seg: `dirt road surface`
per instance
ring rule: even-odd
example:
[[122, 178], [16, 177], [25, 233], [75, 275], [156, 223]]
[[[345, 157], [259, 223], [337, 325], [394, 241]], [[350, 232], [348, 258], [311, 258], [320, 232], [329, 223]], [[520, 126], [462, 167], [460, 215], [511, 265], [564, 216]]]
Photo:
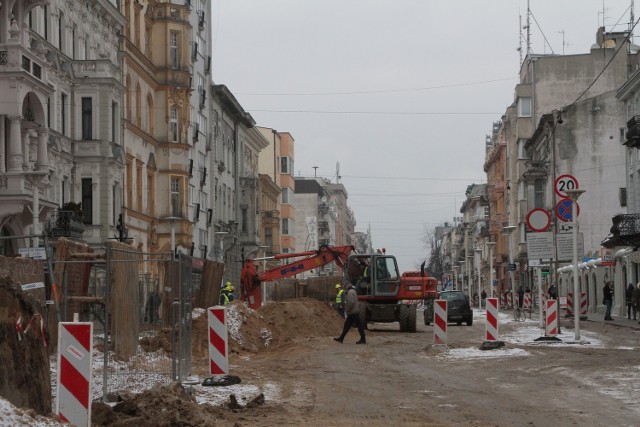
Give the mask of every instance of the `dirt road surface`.
[[353, 329], [342, 344], [333, 341], [331, 336], [300, 336], [271, 350], [249, 354], [234, 354], [231, 358], [231, 374], [240, 376], [244, 385], [254, 385], [265, 394], [266, 403], [260, 411], [228, 416], [229, 425], [416, 426], [636, 426], [640, 424], [640, 367], [638, 363], [639, 335], [637, 330], [612, 323], [581, 321], [581, 341], [574, 341], [573, 320], [562, 320], [561, 343], [554, 344], [534, 342], [542, 334], [537, 321], [513, 322], [507, 314], [501, 314], [500, 337], [507, 344], [501, 350], [479, 351], [484, 335], [484, 312], [477, 310], [472, 327], [450, 324], [448, 330], [448, 345], [433, 346], [433, 327], [424, 325], [420, 311], [417, 333], [399, 333], [396, 324], [372, 324], [367, 334], [367, 345], [354, 345], [359, 335]]

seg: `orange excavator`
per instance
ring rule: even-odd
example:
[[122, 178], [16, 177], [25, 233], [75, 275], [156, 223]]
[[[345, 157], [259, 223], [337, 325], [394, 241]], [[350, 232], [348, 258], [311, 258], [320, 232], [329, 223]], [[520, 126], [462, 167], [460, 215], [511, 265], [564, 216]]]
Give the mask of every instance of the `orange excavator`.
[[[261, 306], [261, 282], [271, 281], [292, 276], [330, 263], [334, 261], [343, 269], [345, 282], [350, 282], [355, 288], [358, 295], [361, 322], [365, 325], [369, 322], [399, 322], [401, 331], [415, 332], [417, 327], [416, 312], [418, 302], [437, 298], [437, 280], [426, 275], [423, 264], [421, 271], [411, 271], [400, 274], [395, 257], [382, 252], [371, 254], [354, 254], [354, 246], [342, 246], [338, 247], [322, 246], [318, 250], [300, 253], [280, 254], [266, 258], [246, 260], [241, 273], [241, 299], [247, 302], [250, 308], [256, 309]], [[266, 259], [302, 258], [302, 259], [258, 273], [253, 262]]]
[[[255, 309], [260, 308], [262, 299], [260, 282], [266, 282], [289, 277], [330, 263], [334, 261], [341, 267], [344, 266], [349, 255], [354, 250], [354, 246], [341, 246], [337, 247], [321, 246], [318, 250], [299, 253], [278, 254], [271, 257], [256, 259], [246, 259], [243, 266], [240, 279], [241, 285], [241, 299], [247, 302], [250, 308]], [[301, 259], [258, 273], [255, 268], [254, 261], [270, 259], [275, 259], [302, 258]]]

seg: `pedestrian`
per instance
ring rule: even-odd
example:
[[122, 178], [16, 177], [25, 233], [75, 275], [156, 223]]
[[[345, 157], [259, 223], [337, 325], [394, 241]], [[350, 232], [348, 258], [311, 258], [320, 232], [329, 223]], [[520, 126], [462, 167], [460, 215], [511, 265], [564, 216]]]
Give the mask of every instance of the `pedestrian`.
[[486, 290], [483, 287], [481, 294], [481, 303], [484, 308], [485, 304], [487, 296]]
[[603, 302], [606, 306], [606, 310], [604, 318], [605, 321], [610, 321], [615, 320], [611, 316], [611, 311], [613, 299], [613, 292], [611, 286], [611, 281], [607, 281], [603, 288]]
[[632, 301], [633, 291], [634, 293], [635, 288], [632, 283], [629, 283], [625, 294], [626, 303], [627, 307], [627, 311], [628, 319], [631, 319], [631, 314], [633, 311], [633, 320], [637, 319], [636, 318], [636, 310], [634, 305]]
[[335, 301], [337, 309], [339, 313], [342, 318], [346, 318], [345, 310], [344, 295], [344, 290], [340, 284], [336, 284], [335, 286], [336, 290], [336, 296]]
[[519, 296], [518, 303], [519, 307], [521, 308], [523, 307], [524, 297], [524, 290], [522, 286], [520, 286], [518, 290], [518, 298]]
[[554, 282], [549, 288], [548, 292], [550, 300], [551, 299], [556, 300], [557, 298], [557, 288]]
[[227, 295], [229, 299], [229, 302], [232, 302], [234, 299], [234, 286], [230, 283], [232, 282], [226, 282], [226, 285]]
[[345, 300], [345, 311], [347, 316], [345, 320], [342, 333], [339, 337], [334, 337], [334, 340], [342, 343], [353, 324], [355, 324], [360, 335], [360, 340], [355, 343], [358, 344], [366, 344], [364, 328], [360, 320], [359, 306], [357, 294], [351, 283], [346, 283], [344, 287], [346, 291]]
[[[632, 302], [635, 308], [634, 313], [634, 314], [640, 311], [640, 282], [639, 282], [633, 292], [632, 297]], [[636, 320], [636, 318], [634, 315], [634, 320]]]

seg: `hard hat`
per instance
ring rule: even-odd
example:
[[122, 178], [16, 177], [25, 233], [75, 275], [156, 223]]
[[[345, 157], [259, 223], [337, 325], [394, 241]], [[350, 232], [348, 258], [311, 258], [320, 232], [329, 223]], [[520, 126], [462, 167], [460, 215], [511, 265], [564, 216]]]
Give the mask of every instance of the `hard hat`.
[[229, 281], [225, 283], [226, 288], [227, 287], [231, 287], [232, 285], [230, 281]]
[[228, 285], [226, 288], [227, 290], [232, 291], [234, 290], [234, 287], [232, 285]]
[[341, 285], [340, 284], [336, 284], [335, 287], [336, 289], [341, 287]]

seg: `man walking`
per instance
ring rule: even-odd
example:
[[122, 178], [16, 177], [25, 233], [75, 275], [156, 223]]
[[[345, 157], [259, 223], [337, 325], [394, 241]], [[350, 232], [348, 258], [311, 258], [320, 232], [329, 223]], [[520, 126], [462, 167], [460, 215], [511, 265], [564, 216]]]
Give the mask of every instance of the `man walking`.
[[345, 337], [354, 323], [357, 327], [360, 335], [360, 340], [355, 343], [358, 344], [366, 344], [364, 329], [359, 317], [359, 308], [357, 294], [351, 283], [345, 283], [346, 295], [343, 294], [345, 302], [345, 311], [347, 316], [345, 320], [342, 333], [339, 337], [335, 337], [334, 340], [342, 343]]
[[613, 299], [613, 293], [611, 287], [611, 280], [605, 283], [603, 290], [603, 302], [606, 306], [606, 310], [604, 318], [605, 321], [610, 321], [615, 320], [611, 316], [611, 311]]
[[344, 290], [339, 283], [335, 285], [336, 291], [336, 296], [335, 301], [337, 309], [339, 313], [342, 318], [346, 318], [345, 309], [344, 294]]

